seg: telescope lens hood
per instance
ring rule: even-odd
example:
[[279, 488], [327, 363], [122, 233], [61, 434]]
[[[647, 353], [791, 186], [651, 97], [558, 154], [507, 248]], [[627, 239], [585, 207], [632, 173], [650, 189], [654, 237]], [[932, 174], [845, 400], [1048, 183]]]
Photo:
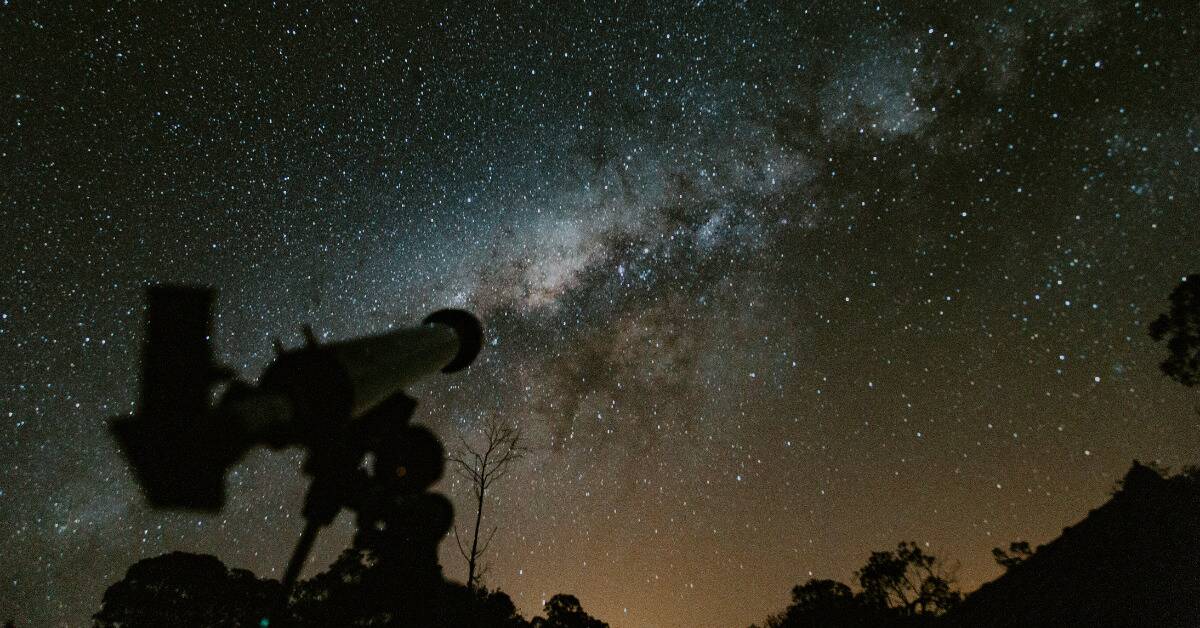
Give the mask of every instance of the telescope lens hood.
[[452, 373], [464, 369], [474, 361], [481, 349], [483, 340], [483, 330], [481, 322], [472, 314], [463, 310], [455, 309], [444, 309], [433, 312], [423, 320], [423, 324], [439, 324], [451, 327], [455, 332], [459, 341], [459, 347], [458, 352], [452, 360], [440, 370], [444, 373]]

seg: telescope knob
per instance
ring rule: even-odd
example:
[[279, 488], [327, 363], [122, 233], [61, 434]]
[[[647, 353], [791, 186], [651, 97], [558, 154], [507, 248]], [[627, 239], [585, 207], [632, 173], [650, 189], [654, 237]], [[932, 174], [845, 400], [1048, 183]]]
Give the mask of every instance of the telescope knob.
[[413, 494], [426, 490], [442, 477], [445, 466], [445, 451], [439, 439], [425, 427], [409, 426], [395, 432], [389, 442], [384, 442], [375, 452], [374, 477], [386, 491], [398, 495]]

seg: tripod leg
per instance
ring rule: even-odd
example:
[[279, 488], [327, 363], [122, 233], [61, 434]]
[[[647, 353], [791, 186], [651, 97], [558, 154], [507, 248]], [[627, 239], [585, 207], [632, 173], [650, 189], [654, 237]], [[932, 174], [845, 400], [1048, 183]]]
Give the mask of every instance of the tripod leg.
[[292, 589], [298, 579], [301, 570], [315, 542], [316, 537], [322, 525], [317, 520], [309, 518], [298, 542], [288, 563], [282, 582], [282, 588], [274, 609], [260, 621], [259, 626], [265, 628], [271, 625], [273, 618], [277, 618], [282, 615], [287, 606]]
[[322, 525], [309, 518], [289, 562], [282, 582], [285, 595], [290, 593], [313, 546], [317, 535]]

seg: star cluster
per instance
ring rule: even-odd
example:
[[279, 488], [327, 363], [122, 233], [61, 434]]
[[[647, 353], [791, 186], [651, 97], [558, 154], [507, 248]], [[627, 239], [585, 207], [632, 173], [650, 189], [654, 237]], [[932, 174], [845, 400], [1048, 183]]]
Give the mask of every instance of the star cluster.
[[[134, 409], [144, 287], [153, 282], [192, 282], [220, 289], [214, 342], [222, 360], [252, 380], [272, 358], [271, 338], [298, 345], [303, 322], [325, 339], [349, 338], [415, 322], [439, 306], [467, 307], [487, 322], [487, 346], [469, 372], [420, 384], [418, 419], [449, 440], [496, 416], [523, 426], [532, 453], [495, 491], [487, 518], [498, 526], [485, 583], [505, 589], [527, 616], [558, 591], [576, 593], [590, 612], [619, 626], [743, 626], [784, 605], [789, 587], [812, 576], [845, 579], [869, 552], [912, 538], [953, 562], [966, 589], [998, 574], [988, 550], [1018, 538], [1044, 543], [1102, 501], [1131, 459], [1193, 464], [1200, 439], [1192, 396], [1157, 373], [1161, 350], [1144, 333], [1175, 283], [1199, 264], [1200, 12], [1179, 2], [687, 3], [534, 3], [496, 8], [377, 2], [348, 8], [252, 5], [245, 7], [74, 7], [14, 1], [0, 7], [0, 39], [8, 60], [0, 87], [0, 211], [6, 255], [0, 262], [0, 542], [8, 567], [0, 588], [0, 616], [33, 625], [85, 625], [104, 589], [134, 561], [174, 549], [214, 553], [228, 564], [278, 577], [299, 532], [303, 485], [297, 452], [254, 452], [229, 475], [230, 503], [215, 517], [148, 509], [105, 428], [105, 418]], [[352, 522], [344, 517], [322, 536], [306, 574], [319, 572], [350, 541]], [[442, 544], [447, 575], [464, 578], [452, 541]], [[467, 488], [448, 479], [440, 486], [468, 513]]]

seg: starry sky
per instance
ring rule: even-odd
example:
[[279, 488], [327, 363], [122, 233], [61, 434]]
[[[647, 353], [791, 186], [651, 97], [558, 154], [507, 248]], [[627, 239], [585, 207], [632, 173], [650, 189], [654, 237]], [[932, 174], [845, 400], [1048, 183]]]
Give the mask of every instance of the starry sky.
[[[302, 526], [300, 453], [257, 450], [229, 473], [230, 500], [218, 516], [149, 510], [105, 427], [105, 418], [134, 409], [145, 285], [155, 282], [195, 282], [220, 289], [214, 340], [221, 360], [252, 380], [272, 358], [271, 338], [298, 346], [303, 322], [327, 340], [380, 332], [449, 305], [474, 310], [489, 327], [485, 349], [469, 372], [421, 382], [417, 419], [450, 440], [495, 416], [522, 426], [532, 453], [489, 499], [489, 519], [499, 526], [485, 583], [505, 589], [528, 617], [556, 592], [577, 593], [588, 611], [619, 626], [741, 627], [787, 605], [789, 587], [815, 576], [847, 580], [869, 553], [912, 538], [947, 560], [966, 590], [997, 575], [989, 549], [1019, 538], [1042, 544], [1104, 501], [1133, 458], [1175, 466], [1198, 462], [1200, 427], [1196, 395], [1157, 372], [1165, 352], [1144, 331], [1181, 277], [1200, 268], [1200, 9], [1187, 2], [652, 2], [502, 3], [504, 7], [383, 2], [339, 9], [258, 3], [250, 7], [87, 6], [3, 0], [0, 17], [0, 423], [0, 616], [30, 625], [86, 625], [103, 592], [134, 561], [175, 549], [216, 554], [228, 564], [278, 578]], [[345, 515], [320, 537], [306, 575], [322, 570], [351, 539], [353, 522]], [[466, 577], [449, 538], [441, 547], [448, 576]], [[448, 480], [439, 485], [468, 514], [468, 488]]]

